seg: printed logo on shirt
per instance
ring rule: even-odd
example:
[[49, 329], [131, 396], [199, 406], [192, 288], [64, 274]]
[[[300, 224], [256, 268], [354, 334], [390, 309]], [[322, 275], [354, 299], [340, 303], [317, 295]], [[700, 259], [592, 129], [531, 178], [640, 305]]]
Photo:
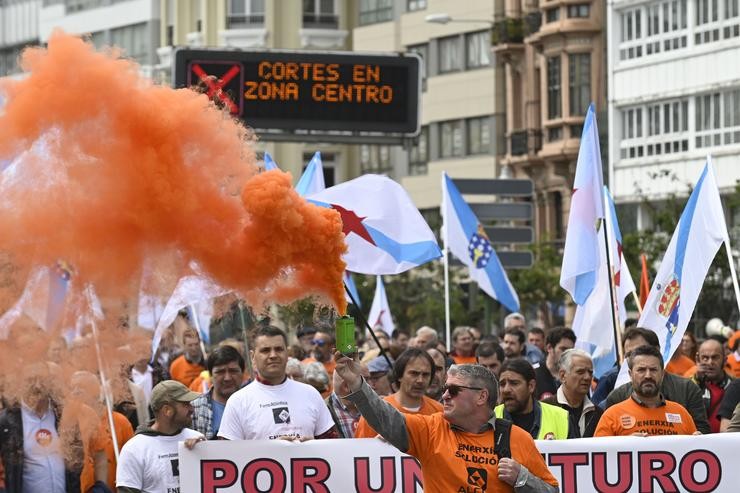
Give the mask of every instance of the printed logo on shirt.
[[487, 471], [484, 469], [475, 468], [471, 467], [467, 467], [468, 477], [467, 483], [481, 489], [481, 490], [485, 491], [487, 487]]
[[676, 413], [666, 413], [666, 418], [669, 423], [682, 423], [682, 418], [680, 414]]
[[290, 415], [289, 411], [287, 407], [279, 407], [277, 408], [273, 408], [272, 411], [275, 424], [286, 424], [290, 423]]
[[37, 431], [35, 435], [36, 443], [43, 447], [46, 447], [50, 445], [52, 441], [52, 434], [50, 430], [41, 428]]
[[624, 415], [620, 416], [620, 420], [623, 428], [625, 429], [629, 429], [633, 428], [636, 424], [636, 420], [633, 416], [624, 414], [626, 415]]
[[172, 474], [175, 477], [179, 477], [179, 459], [171, 459], [170, 462]]

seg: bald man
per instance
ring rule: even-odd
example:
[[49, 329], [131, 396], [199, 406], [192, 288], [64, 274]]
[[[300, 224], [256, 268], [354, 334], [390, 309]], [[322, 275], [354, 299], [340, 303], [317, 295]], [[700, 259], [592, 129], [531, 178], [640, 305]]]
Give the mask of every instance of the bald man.
[[712, 433], [718, 433], [720, 429], [721, 419], [718, 414], [722, 400], [732, 379], [724, 370], [724, 352], [722, 344], [718, 341], [713, 339], [708, 339], [700, 345], [696, 356], [697, 370], [692, 379], [701, 389], [710, 427]]

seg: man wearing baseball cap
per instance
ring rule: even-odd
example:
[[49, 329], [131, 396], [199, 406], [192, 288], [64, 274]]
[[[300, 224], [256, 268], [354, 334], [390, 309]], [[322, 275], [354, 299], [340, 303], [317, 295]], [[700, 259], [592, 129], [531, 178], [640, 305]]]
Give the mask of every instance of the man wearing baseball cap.
[[194, 439], [206, 439], [203, 435], [191, 429], [193, 409], [190, 403], [201, 395], [191, 391], [179, 381], [167, 380], [159, 383], [152, 390], [150, 404], [155, 417], [153, 421], [146, 426], [140, 426], [135, 436], [125, 444], [121, 452], [117, 468], [117, 479], [116, 484], [118, 493], [162, 492], [179, 491], [179, 475], [178, 442]]

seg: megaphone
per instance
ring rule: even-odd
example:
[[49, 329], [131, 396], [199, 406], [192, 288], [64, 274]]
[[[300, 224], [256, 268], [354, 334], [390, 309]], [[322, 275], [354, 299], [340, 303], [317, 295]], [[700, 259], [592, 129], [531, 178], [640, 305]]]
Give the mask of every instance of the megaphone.
[[722, 320], [718, 318], [712, 318], [706, 323], [705, 330], [707, 337], [716, 336], [720, 336], [729, 339], [733, 335], [734, 331], [732, 328], [725, 326]]

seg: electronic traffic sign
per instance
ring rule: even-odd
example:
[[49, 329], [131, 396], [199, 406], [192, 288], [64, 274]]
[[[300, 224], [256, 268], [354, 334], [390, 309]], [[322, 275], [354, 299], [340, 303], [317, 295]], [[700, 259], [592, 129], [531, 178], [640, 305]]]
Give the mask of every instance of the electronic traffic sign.
[[420, 59], [416, 54], [390, 55], [293, 51], [219, 51], [204, 49], [179, 49], [175, 51], [173, 75], [175, 87], [190, 87], [205, 93], [217, 104], [255, 129], [379, 132], [393, 134], [415, 135], [419, 130], [419, 102], [421, 86]]

